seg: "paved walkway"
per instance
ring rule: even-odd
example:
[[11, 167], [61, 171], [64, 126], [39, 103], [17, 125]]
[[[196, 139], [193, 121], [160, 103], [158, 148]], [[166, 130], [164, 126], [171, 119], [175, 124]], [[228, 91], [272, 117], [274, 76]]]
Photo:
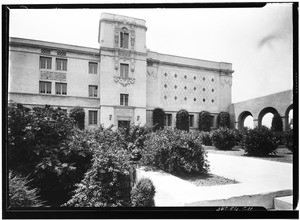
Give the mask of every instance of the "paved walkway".
[[238, 181], [241, 183], [216, 186], [198, 186], [162, 171], [157, 172], [153, 171], [144, 171], [142, 168], [138, 170], [138, 178], [142, 177], [148, 177], [153, 181], [157, 192], [155, 198], [156, 206], [182, 206], [187, 205], [192, 206], [197, 205], [202, 206], [207, 205], [211, 206], [214, 205], [218, 206], [222, 205], [247, 206], [259, 205], [268, 208], [272, 208], [273, 204], [273, 197], [278, 196], [292, 195], [292, 164], [277, 162], [263, 160], [239, 156], [233, 156], [218, 154], [208, 153], [208, 160], [210, 163], [210, 173]]

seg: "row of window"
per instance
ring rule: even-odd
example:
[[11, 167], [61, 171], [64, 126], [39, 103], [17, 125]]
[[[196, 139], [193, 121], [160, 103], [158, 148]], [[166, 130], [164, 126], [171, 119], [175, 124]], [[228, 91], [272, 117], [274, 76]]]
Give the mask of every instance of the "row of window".
[[[172, 114], [165, 114], [165, 126], [172, 126]], [[194, 127], [194, 115], [189, 115], [189, 125], [190, 127]]]
[[[44, 69], [51, 70], [52, 68], [52, 57], [42, 57], [41, 55], [40, 60], [40, 69]], [[62, 71], [67, 71], [67, 59], [57, 58], [55, 60], [56, 65], [55, 70]], [[89, 62], [89, 73], [92, 74], [97, 74], [98, 67], [98, 63], [93, 62]]]
[[[48, 82], [40, 81], [39, 84], [39, 93], [42, 94], [52, 94], [52, 90], [51, 92], [52, 86], [52, 82]], [[67, 83], [55, 83], [55, 94], [58, 95], [67, 95]], [[89, 97], [98, 97], [98, 86], [93, 85], [89, 85]]]

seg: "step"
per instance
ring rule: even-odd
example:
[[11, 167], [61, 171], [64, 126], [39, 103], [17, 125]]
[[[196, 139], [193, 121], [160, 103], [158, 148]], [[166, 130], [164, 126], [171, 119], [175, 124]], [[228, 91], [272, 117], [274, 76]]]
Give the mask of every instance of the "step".
[[293, 196], [286, 196], [282, 197], [278, 197], [274, 198], [274, 206], [275, 210], [292, 210], [293, 208]]

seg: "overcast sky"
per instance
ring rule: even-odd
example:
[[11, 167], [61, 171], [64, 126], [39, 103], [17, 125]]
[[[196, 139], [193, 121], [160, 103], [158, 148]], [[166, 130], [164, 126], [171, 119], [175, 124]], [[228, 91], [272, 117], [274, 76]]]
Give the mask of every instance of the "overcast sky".
[[287, 3], [282, 4], [269, 4], [263, 8], [227, 8], [203, 9], [199, 8], [185, 9], [102, 9], [14, 9], [10, 11], [10, 24], [9, 33], [10, 37], [18, 37], [25, 38], [99, 48], [98, 35], [99, 20], [102, 12], [106, 12], [140, 18], [146, 20], [147, 32], [147, 48], [153, 51], [163, 53], [207, 60], [229, 62], [233, 64], [234, 73], [233, 74], [232, 101], [237, 102], [286, 90], [292, 89], [292, 5]]

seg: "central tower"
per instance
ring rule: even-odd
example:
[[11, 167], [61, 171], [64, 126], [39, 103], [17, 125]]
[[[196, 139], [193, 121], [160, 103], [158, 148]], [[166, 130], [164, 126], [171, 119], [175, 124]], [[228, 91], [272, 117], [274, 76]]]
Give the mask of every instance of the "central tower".
[[146, 41], [146, 28], [144, 20], [123, 16], [105, 13], [102, 13], [99, 25], [99, 36], [98, 41], [100, 45], [100, 122], [106, 127], [112, 125], [119, 126], [128, 126], [129, 124], [142, 125], [146, 124], [146, 58], [147, 54]]

